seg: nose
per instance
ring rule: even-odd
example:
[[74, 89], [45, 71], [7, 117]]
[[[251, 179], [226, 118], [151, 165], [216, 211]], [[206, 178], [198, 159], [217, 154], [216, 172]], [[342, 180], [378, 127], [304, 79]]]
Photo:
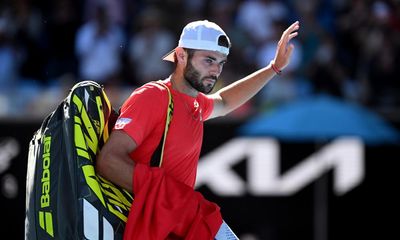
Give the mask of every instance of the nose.
[[217, 77], [221, 74], [222, 70], [222, 65], [218, 64], [219, 63], [216, 63], [212, 64], [210, 71], [210, 75], [212, 76], [216, 76]]

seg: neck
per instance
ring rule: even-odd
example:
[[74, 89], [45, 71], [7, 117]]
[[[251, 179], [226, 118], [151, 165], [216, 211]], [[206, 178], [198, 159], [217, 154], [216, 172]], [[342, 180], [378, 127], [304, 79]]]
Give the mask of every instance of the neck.
[[175, 72], [169, 77], [170, 79], [172, 88], [176, 90], [181, 93], [188, 95], [192, 97], [197, 97], [198, 93], [198, 91], [191, 86], [185, 79], [183, 75], [184, 74], [179, 74]]

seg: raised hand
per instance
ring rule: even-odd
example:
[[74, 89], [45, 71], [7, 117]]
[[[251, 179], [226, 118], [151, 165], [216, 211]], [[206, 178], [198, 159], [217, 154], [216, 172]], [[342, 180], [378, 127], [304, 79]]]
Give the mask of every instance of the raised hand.
[[274, 68], [281, 70], [283, 69], [289, 64], [290, 60], [294, 47], [294, 46], [290, 41], [290, 40], [298, 35], [297, 29], [298, 31], [299, 27], [299, 21], [296, 21], [284, 31], [277, 45], [277, 48], [274, 59], [271, 63], [274, 64]]

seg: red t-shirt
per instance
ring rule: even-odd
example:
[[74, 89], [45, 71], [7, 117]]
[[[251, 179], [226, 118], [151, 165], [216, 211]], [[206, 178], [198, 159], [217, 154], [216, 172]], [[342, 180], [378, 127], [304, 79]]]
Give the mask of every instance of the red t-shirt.
[[[198, 162], [203, 138], [203, 121], [210, 116], [213, 109], [213, 100], [200, 92], [197, 97], [188, 96], [173, 89], [169, 80], [164, 81], [170, 90], [173, 96], [174, 108], [173, 116], [168, 133], [164, 151], [164, 157], [162, 166], [169, 175], [189, 186], [194, 187]], [[159, 143], [164, 131], [168, 102], [168, 91], [163, 87], [153, 83], [149, 83], [135, 90], [122, 106], [120, 115], [114, 128], [118, 130], [122, 130], [130, 136], [138, 146], [130, 155], [133, 160], [140, 163], [149, 164], [152, 155]]]

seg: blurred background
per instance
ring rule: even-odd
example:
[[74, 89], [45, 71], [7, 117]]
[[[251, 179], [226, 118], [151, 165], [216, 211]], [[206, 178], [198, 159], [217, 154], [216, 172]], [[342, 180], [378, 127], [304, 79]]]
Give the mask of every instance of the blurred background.
[[[136, 87], [153, 80], [165, 79], [171, 72], [174, 65], [160, 58], [176, 46], [182, 28], [190, 21], [202, 19], [213, 21], [222, 27], [231, 39], [232, 49], [216, 89], [220, 88], [268, 64], [274, 56], [276, 45], [284, 28], [299, 19], [301, 27], [299, 35], [293, 42], [296, 48], [290, 65], [250, 101], [229, 115], [206, 123], [204, 145], [199, 172], [199, 189], [210, 199], [220, 203], [226, 220], [242, 239], [356, 239], [373, 235], [379, 238], [399, 235], [387, 217], [399, 215], [398, 199], [395, 195], [398, 179], [396, 172], [400, 155], [399, 135], [400, 117], [400, 0], [282, 0], [84, 0], [1, 0], [0, 8], [0, 201], [3, 214], [0, 234], [8, 239], [22, 239], [25, 197], [25, 180], [28, 145], [34, 131], [38, 129], [42, 121], [66, 96], [74, 83], [89, 79], [103, 84], [113, 106], [117, 109]], [[272, 139], [273, 143], [260, 141], [261, 158], [276, 152], [275, 161], [265, 169], [275, 169], [278, 173], [264, 173], [272, 180], [284, 182], [286, 176], [312, 156], [322, 162], [331, 157], [320, 152], [333, 152], [327, 168], [314, 167], [292, 182], [301, 182], [294, 192], [278, 184], [273, 189], [256, 182], [269, 179], [249, 177], [257, 174], [251, 152], [244, 149], [229, 166], [230, 172], [240, 179], [240, 183], [232, 184], [242, 190], [226, 193], [218, 191], [201, 173], [206, 167], [208, 153], [216, 151], [232, 141], [251, 138]], [[337, 194], [332, 187], [336, 181], [344, 181], [332, 161], [354, 157], [357, 164], [346, 170], [360, 175], [350, 190]], [[344, 136], [356, 137], [355, 142], [349, 141], [350, 150], [334, 141]], [[261, 185], [261, 190], [253, 191], [256, 185]], [[227, 154], [221, 158], [233, 159]], [[299, 105], [299, 110], [289, 111]], [[350, 155], [353, 150], [360, 154]], [[225, 152], [234, 151], [228, 147]]]

